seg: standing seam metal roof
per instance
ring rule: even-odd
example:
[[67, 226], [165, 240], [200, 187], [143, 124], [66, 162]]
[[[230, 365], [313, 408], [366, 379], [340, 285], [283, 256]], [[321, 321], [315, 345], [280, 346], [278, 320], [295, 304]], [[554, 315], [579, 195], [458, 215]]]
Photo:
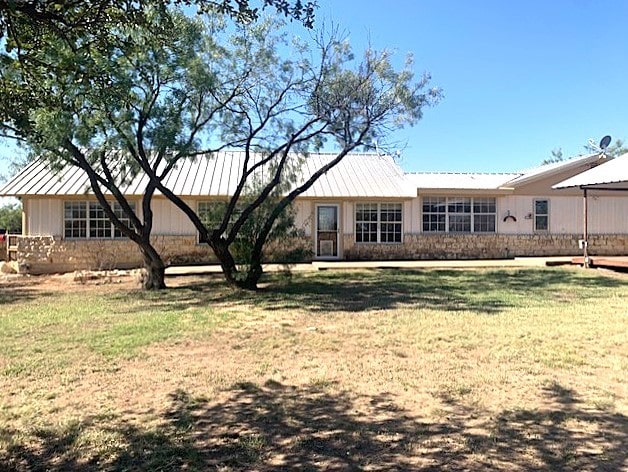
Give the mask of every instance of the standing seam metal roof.
[[[330, 198], [373, 197], [408, 198], [416, 196], [416, 187], [409, 186], [401, 169], [390, 156], [356, 153], [345, 156], [338, 164], [317, 180], [309, 190], [303, 193], [301, 197]], [[239, 151], [226, 151], [180, 162], [164, 180], [164, 184], [176, 194], [182, 196], [201, 196], [224, 197], [232, 195], [243, 172], [244, 153]], [[0, 189], [0, 195], [10, 196], [77, 195], [92, 194], [87, 176], [80, 168], [68, 166], [55, 173], [44, 161], [35, 161], [27, 166]], [[303, 182], [324, 165], [330, 162], [337, 154], [309, 154], [303, 159], [300, 178], [297, 185]], [[129, 182], [120, 187], [126, 195], [141, 195], [148, 179], [143, 174], [139, 174]], [[253, 173], [255, 178], [268, 179], [270, 170], [267, 164]], [[249, 167], [260, 160], [260, 155], [253, 155]], [[299, 159], [296, 155], [290, 159]]]
[[555, 188], [561, 188], [598, 185], [624, 183], [628, 184], [628, 153], [604, 163], [559, 183], [553, 186]]

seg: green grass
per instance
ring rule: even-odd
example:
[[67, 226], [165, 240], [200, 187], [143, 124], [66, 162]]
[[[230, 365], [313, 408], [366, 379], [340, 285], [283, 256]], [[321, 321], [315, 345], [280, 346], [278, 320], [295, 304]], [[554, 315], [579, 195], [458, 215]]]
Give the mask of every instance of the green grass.
[[9, 363], [4, 369], [4, 375], [50, 375], [70, 366], [85, 355], [97, 355], [105, 362], [119, 358], [131, 358], [141, 353], [141, 349], [153, 343], [206, 333], [225, 318], [214, 312], [211, 307], [198, 307], [185, 308], [178, 305], [171, 305], [155, 294], [132, 293], [108, 298], [96, 293], [64, 294], [51, 294], [23, 304], [18, 302], [8, 305], [0, 316], [2, 354]]
[[177, 279], [177, 287], [158, 293], [84, 286], [72, 294], [26, 286], [0, 289], [0, 470], [137, 470], [286, 470], [365, 469], [388, 470], [428, 468], [518, 470], [617, 470], [624, 466], [628, 429], [625, 381], [628, 371], [628, 278], [591, 271], [558, 268], [517, 270], [388, 270], [324, 272], [268, 277], [257, 294], [232, 289], [218, 279]]

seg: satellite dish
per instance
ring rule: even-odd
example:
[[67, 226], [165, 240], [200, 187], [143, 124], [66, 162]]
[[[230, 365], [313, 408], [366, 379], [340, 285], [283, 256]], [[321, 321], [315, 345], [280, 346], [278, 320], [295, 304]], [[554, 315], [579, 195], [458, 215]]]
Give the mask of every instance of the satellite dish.
[[599, 148], [603, 151], [608, 147], [611, 141], [611, 136], [607, 135], [601, 139], [599, 146]]

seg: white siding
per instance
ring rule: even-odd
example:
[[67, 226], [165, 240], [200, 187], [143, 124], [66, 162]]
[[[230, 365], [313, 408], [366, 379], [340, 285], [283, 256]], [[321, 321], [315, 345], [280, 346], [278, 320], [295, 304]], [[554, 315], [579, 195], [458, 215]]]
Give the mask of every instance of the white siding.
[[27, 234], [39, 236], [62, 236], [63, 230], [63, 204], [62, 200], [56, 199], [29, 199], [25, 201]]
[[[533, 233], [533, 201], [535, 197], [529, 196], [511, 196], [497, 197], [497, 232], [503, 234], [528, 234]], [[516, 218], [516, 222], [511, 220], [505, 221], [504, 220], [508, 214]], [[553, 211], [553, 204], [550, 202], [550, 211]], [[552, 225], [552, 221], [550, 221], [550, 226]]]
[[293, 204], [294, 211], [295, 227], [298, 229], [302, 229], [307, 237], [310, 237], [312, 234], [312, 227], [314, 219], [313, 210], [313, 206], [312, 201], [295, 201]]
[[[153, 234], [172, 235], [189, 235], [196, 234], [195, 228], [187, 216], [181, 210], [168, 200], [162, 199], [153, 199], [151, 206], [153, 213]], [[185, 201], [195, 212], [196, 210], [196, 203], [193, 201]]]
[[342, 218], [343, 224], [339, 229], [341, 234], [345, 234], [350, 235], [354, 234], [354, 220], [355, 216], [354, 203], [352, 202], [344, 202], [342, 209]]
[[411, 217], [407, 219], [404, 223], [406, 233], [415, 234], [422, 232], [422, 197], [418, 197], [411, 200], [410, 204], [405, 206], [410, 207]]
[[[588, 202], [588, 210], [589, 232], [593, 234], [598, 233], [614, 234], [612, 233], [628, 234], [628, 196], [617, 196], [599, 196], [591, 195], [587, 198]], [[621, 195], [627, 195], [622, 192]]]
[[[533, 202], [535, 198], [544, 198], [549, 200], [550, 210], [549, 233], [558, 234], [580, 234], [583, 230], [583, 198], [574, 196], [562, 197], [537, 195], [539, 196], [510, 196], [498, 198], [498, 232], [506, 234], [528, 234], [533, 232]], [[628, 198], [620, 196], [594, 196], [588, 196], [588, 231], [592, 234], [599, 234], [628, 233]], [[509, 210], [512, 215], [517, 216], [517, 222], [504, 222], [503, 219]]]

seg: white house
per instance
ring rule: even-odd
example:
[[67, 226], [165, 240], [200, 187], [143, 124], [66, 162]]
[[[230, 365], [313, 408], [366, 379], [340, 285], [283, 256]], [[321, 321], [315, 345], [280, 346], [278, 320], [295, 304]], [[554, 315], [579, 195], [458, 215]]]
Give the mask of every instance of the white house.
[[[521, 172], [497, 174], [467, 173], [404, 173], [391, 157], [374, 154], [350, 154], [295, 201], [296, 226], [302, 230], [301, 243], [310, 248], [313, 259], [417, 259], [506, 258], [516, 256], [579, 255], [578, 241], [582, 236], [583, 197], [579, 188], [553, 188], [554, 185], [600, 164], [605, 158], [594, 154]], [[133, 244], [118, 235], [91, 193], [85, 173], [72, 167], [55, 174], [41, 162], [33, 162], [0, 189], [0, 195], [20, 197], [23, 203], [23, 233], [11, 256], [18, 261], [22, 270], [37, 273], [98, 266], [125, 267], [139, 264], [139, 255]], [[214, 203], [226, 199], [232, 192], [242, 171], [242, 153], [224, 152], [183, 163], [170, 174], [165, 184], [202, 215]], [[199, 241], [194, 227], [184, 214], [160, 194], [153, 199], [155, 245], [169, 263], [205, 263], [214, 260], [210, 249]], [[590, 254], [618, 255], [628, 254], [628, 195], [601, 191], [588, 203], [591, 209], [588, 224]], [[299, 169], [304, 180], [334, 155], [316, 154], [304, 159]], [[139, 213], [143, 179], [139, 176], [123, 188]]]

